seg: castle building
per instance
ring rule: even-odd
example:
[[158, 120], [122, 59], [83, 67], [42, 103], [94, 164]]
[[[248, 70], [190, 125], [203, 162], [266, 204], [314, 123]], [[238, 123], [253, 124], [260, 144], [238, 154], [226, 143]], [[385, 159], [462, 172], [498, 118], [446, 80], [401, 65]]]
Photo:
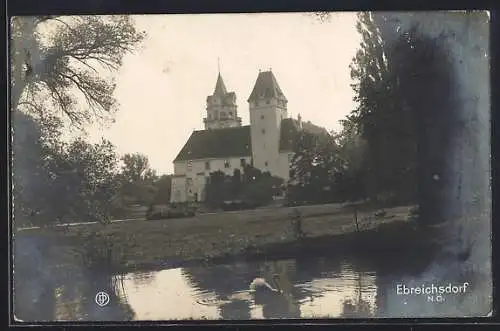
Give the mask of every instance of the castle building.
[[221, 171], [228, 175], [233, 175], [235, 169], [242, 171], [246, 164], [250, 164], [262, 171], [266, 171], [287, 181], [289, 177], [291, 162], [293, 155], [292, 148], [295, 140], [301, 130], [308, 130], [315, 133], [327, 133], [326, 130], [310, 123], [302, 123], [300, 115], [297, 120], [288, 117], [287, 106], [288, 102], [277, 81], [272, 71], [264, 71], [259, 73], [253, 89], [248, 99], [250, 118], [250, 125], [243, 125], [237, 111], [236, 96], [235, 92], [228, 92], [219, 72], [213, 94], [207, 97], [207, 117], [203, 119], [205, 129], [193, 132], [174, 160], [174, 174], [172, 178], [171, 202], [200, 201], [205, 200], [205, 185], [210, 173], [217, 171]]

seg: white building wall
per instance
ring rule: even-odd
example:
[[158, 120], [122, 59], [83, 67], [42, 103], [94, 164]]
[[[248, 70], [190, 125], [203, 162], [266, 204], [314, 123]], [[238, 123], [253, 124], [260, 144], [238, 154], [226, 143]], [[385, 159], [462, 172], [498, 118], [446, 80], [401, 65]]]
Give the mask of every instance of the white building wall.
[[182, 161], [178, 162], [174, 162], [174, 175], [185, 175], [187, 171], [186, 169], [187, 163], [186, 161]]
[[[244, 157], [234, 157], [223, 159], [201, 159], [189, 161], [182, 161], [174, 162], [174, 175], [183, 175], [183, 177], [174, 177], [172, 183], [171, 202], [181, 202], [193, 200], [203, 201], [205, 196], [205, 189], [206, 179], [211, 172], [220, 171], [229, 176], [233, 175], [235, 169], [238, 169], [243, 172], [243, 167], [240, 160], [244, 159], [246, 164], [251, 164], [251, 156], [246, 156]], [[182, 200], [178, 201], [176, 200], [176, 190], [181, 190], [183, 193], [177, 195]], [[209, 165], [209, 169], [207, 169], [206, 165], [207, 161]], [[229, 167], [226, 167], [227, 160], [229, 163]]]
[[254, 166], [263, 171], [269, 171], [272, 175], [281, 176], [283, 171], [279, 155], [280, 133], [281, 120], [286, 117], [286, 109], [278, 106], [277, 101], [273, 99], [268, 101], [266, 100], [260, 100], [257, 102], [250, 102], [250, 111], [251, 133], [252, 150]]
[[180, 177], [174, 176], [172, 177], [171, 198], [171, 203], [175, 203], [182, 202], [186, 201], [186, 178], [184, 177]]

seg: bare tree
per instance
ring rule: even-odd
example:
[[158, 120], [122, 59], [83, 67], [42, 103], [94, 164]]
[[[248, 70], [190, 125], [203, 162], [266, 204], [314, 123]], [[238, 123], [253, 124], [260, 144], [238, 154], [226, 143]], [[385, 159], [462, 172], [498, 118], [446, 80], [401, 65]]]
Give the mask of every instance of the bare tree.
[[11, 110], [23, 109], [43, 118], [48, 112], [70, 120], [71, 124], [80, 128], [93, 121], [110, 119], [116, 108], [116, 101], [112, 96], [115, 86], [112, 76], [106, 77], [105, 72], [116, 72], [121, 65], [125, 54], [135, 50], [146, 35], [137, 31], [130, 16], [34, 16], [32, 17], [15, 17], [11, 19], [11, 46], [10, 50], [11, 64]]

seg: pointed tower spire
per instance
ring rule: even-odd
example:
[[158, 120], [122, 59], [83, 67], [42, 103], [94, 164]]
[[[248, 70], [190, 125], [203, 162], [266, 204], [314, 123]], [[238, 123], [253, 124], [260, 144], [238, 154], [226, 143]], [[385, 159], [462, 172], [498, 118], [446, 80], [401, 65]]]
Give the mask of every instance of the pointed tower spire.
[[220, 73], [220, 68], [219, 66], [219, 71], [217, 79], [216, 85], [213, 96], [224, 96], [227, 94], [227, 90], [225, 86], [224, 82]]
[[241, 126], [241, 118], [238, 116], [236, 100], [236, 94], [233, 92], [228, 92], [225, 85], [220, 72], [220, 58], [218, 58], [218, 72], [216, 85], [213, 94], [207, 97], [207, 116], [204, 120], [205, 125], [205, 129], [218, 129], [232, 127], [237, 127]]

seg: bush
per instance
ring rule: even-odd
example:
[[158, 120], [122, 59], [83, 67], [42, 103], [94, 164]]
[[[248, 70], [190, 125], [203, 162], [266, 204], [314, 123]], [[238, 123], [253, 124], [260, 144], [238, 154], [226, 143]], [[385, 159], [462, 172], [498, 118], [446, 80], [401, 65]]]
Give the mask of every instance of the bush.
[[[228, 176], [219, 171], [210, 174], [210, 177], [206, 187], [206, 203], [210, 206], [227, 210], [233, 210], [253, 208], [271, 203], [273, 200], [273, 195], [281, 192], [281, 188], [283, 181], [281, 178], [273, 177], [270, 173], [261, 171], [253, 167], [247, 166], [241, 175], [237, 170], [233, 176]], [[233, 201], [230, 203], [225, 203], [225, 201]]]

